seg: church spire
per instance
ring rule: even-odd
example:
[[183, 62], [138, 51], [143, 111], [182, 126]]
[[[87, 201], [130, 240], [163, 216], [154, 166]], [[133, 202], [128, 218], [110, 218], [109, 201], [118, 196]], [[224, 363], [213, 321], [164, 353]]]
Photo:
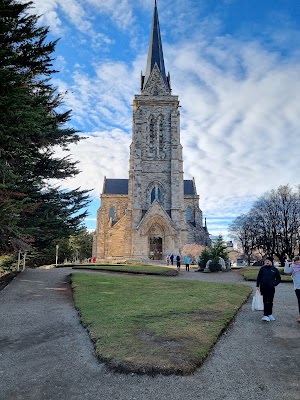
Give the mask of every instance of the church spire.
[[155, 0], [153, 16], [151, 33], [147, 60], [146, 73], [143, 82], [145, 85], [149, 77], [155, 64], [156, 63], [161, 73], [163, 79], [167, 87], [170, 88], [169, 82], [165, 72], [164, 60], [162, 46], [159, 23], [158, 15], [157, 4], [156, 0]]

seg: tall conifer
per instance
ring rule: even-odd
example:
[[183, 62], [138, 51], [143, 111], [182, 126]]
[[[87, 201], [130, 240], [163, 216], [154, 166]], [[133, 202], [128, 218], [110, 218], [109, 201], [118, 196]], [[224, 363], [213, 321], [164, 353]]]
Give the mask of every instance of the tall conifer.
[[74, 129], [65, 125], [70, 120], [70, 111], [64, 112], [57, 111], [62, 104], [62, 98], [51, 84], [50, 79], [55, 72], [52, 65], [56, 41], [47, 41], [48, 28], [37, 26], [38, 16], [29, 14], [28, 9], [32, 6], [32, 2], [21, 4], [14, 0], [0, 0], [0, 205], [0, 253], [15, 248], [30, 246], [41, 251], [55, 240], [74, 233], [80, 226], [86, 212], [81, 210], [89, 203], [87, 191], [78, 189], [70, 191], [59, 188], [50, 183], [51, 179], [60, 180], [74, 176], [79, 173], [76, 162], [71, 161], [67, 156], [59, 158], [55, 154], [55, 147], [59, 146], [65, 150], [70, 143], [77, 143], [81, 138]]

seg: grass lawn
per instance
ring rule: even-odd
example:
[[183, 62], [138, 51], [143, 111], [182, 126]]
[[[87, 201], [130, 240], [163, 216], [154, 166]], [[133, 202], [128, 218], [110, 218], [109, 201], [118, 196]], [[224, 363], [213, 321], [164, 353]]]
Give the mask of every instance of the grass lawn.
[[146, 265], [121, 264], [113, 265], [115, 264], [92, 264], [86, 265], [82, 264], [73, 266], [73, 270], [74, 269], [101, 270], [114, 272], [118, 272], [138, 274], [157, 275], [170, 276], [174, 276], [178, 275], [177, 269], [158, 266]]
[[[260, 267], [254, 267], [250, 266], [252, 267], [245, 267], [241, 268], [240, 272], [244, 279], [248, 281], [256, 281], [258, 272], [259, 272]], [[281, 281], [284, 282], [292, 282], [292, 280], [291, 276], [283, 274], [283, 268], [279, 267], [278, 269], [281, 275]]]
[[124, 372], [146, 373], [153, 375], [158, 373], [167, 374], [189, 374], [201, 365], [220, 335], [235, 315], [237, 311], [252, 291], [250, 287], [240, 284], [198, 282], [192, 281], [178, 281], [162, 278], [119, 276], [72, 273], [72, 283], [75, 305], [79, 311], [82, 322], [87, 328], [94, 343], [96, 352], [99, 358], [107, 363], [109, 367]]

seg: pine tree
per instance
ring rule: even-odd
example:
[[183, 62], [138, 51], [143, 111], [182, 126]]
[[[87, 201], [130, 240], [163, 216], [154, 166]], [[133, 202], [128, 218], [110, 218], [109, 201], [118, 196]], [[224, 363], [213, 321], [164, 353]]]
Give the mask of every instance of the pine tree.
[[72, 162], [67, 156], [60, 158], [56, 157], [54, 149], [58, 146], [65, 150], [70, 143], [77, 143], [80, 139], [78, 133], [66, 125], [70, 118], [70, 111], [58, 113], [58, 107], [62, 105], [62, 97], [50, 83], [51, 76], [56, 72], [52, 67], [52, 55], [55, 49], [56, 41], [47, 43], [48, 28], [37, 26], [38, 17], [27, 12], [32, 3], [21, 4], [14, 0], [0, 0], [0, 152], [0, 252], [29, 245], [41, 251], [52, 240], [73, 234], [80, 228], [82, 220], [86, 215], [86, 211], [82, 212], [82, 208], [88, 204], [88, 191], [78, 189], [69, 191], [51, 185], [49, 179], [63, 179], [74, 176], [79, 173], [76, 162]]
[[85, 259], [86, 258], [91, 258], [92, 251], [93, 237], [93, 233], [88, 232], [86, 229], [82, 229], [77, 235], [73, 236], [70, 237], [70, 247], [72, 250], [73, 257], [76, 256], [81, 261]]
[[198, 270], [201, 271], [205, 269], [206, 267], [207, 262], [210, 260], [211, 256], [210, 249], [205, 248], [201, 253], [198, 259]]
[[211, 249], [211, 259], [212, 261], [210, 267], [211, 272], [213, 272], [220, 271], [222, 268], [220, 262], [219, 262], [221, 257], [225, 262], [225, 264], [229, 260], [228, 256], [227, 247], [224, 243], [222, 235], [219, 235], [213, 245]]
[[228, 254], [227, 247], [224, 243], [222, 235], [219, 235], [215, 241], [211, 249], [211, 252], [212, 256], [220, 257], [224, 259], [224, 261], [227, 261], [228, 259]]
[[220, 262], [220, 258], [221, 258], [226, 262], [224, 263], [229, 262], [227, 247], [224, 243], [222, 235], [219, 235], [215, 241], [212, 247], [203, 251], [202, 252], [198, 263], [199, 267], [199, 270], [203, 270], [206, 266], [207, 261], [211, 260], [209, 268], [211, 272], [215, 272], [223, 270], [222, 269]]

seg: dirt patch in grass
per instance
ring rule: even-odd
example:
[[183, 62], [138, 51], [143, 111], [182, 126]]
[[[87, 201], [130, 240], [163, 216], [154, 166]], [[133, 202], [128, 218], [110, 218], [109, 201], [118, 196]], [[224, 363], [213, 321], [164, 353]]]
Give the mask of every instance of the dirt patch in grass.
[[[131, 357], [119, 358], [99, 358], [106, 363], [108, 367], [118, 372], [129, 374], [129, 373], [144, 374], [154, 376], [158, 374], [167, 375], [189, 375], [202, 365], [219, 337], [227, 327], [231, 320], [228, 320], [224, 326], [218, 325], [217, 332], [210, 324], [210, 322], [216, 322], [220, 317], [220, 312], [203, 312], [181, 315], [183, 319], [191, 318], [191, 324], [199, 324], [194, 330], [194, 335], [191, 336], [190, 328], [180, 334], [177, 333], [164, 336], [157, 334], [150, 330], [139, 330], [131, 336], [132, 344], [136, 350]], [[211, 333], [214, 337], [214, 341], [211, 340]], [[147, 353], [147, 357], [142, 356]], [[97, 351], [98, 355], [102, 352]]]
[[130, 357], [118, 358], [114, 357], [110, 358], [101, 356], [96, 346], [97, 355], [100, 360], [105, 362], [108, 367], [113, 370], [118, 372], [127, 374], [131, 373], [140, 374], [145, 374], [153, 376], [158, 374], [167, 375], [175, 374], [178, 375], [187, 375], [193, 373], [198, 365], [198, 361], [186, 352], [186, 347], [193, 345], [192, 341], [188, 338], [179, 338], [175, 339], [169, 338], [164, 338], [156, 335], [149, 331], [139, 331], [132, 337], [135, 348], [139, 347], [143, 347], [147, 357], [143, 357], [143, 352], [136, 352]]
[[[192, 374], [201, 366], [210, 353], [219, 338], [233, 320], [234, 316], [230, 319], [224, 320], [224, 315], [219, 311], [204, 311], [192, 313], [178, 313], [175, 320], [170, 322], [167, 316], [148, 317], [144, 319], [145, 327], [137, 329], [132, 331], [130, 343], [132, 349], [130, 357], [127, 352], [118, 354], [111, 357], [106, 357], [102, 355], [110, 352], [109, 348], [104, 348], [99, 342], [94, 344], [98, 358], [107, 364], [108, 368], [117, 372], [127, 374], [133, 373], [141, 375], [147, 375], [154, 376], [158, 374], [165, 375], [179, 375], [183, 376]], [[170, 334], [165, 335], [156, 329], [156, 324], [160, 319], [160, 324], [164, 324], [169, 327]], [[175, 331], [176, 320], [183, 326], [181, 331]], [[184, 327], [186, 320], [190, 320], [190, 324]], [[153, 319], [153, 329], [151, 329], [151, 320]]]

